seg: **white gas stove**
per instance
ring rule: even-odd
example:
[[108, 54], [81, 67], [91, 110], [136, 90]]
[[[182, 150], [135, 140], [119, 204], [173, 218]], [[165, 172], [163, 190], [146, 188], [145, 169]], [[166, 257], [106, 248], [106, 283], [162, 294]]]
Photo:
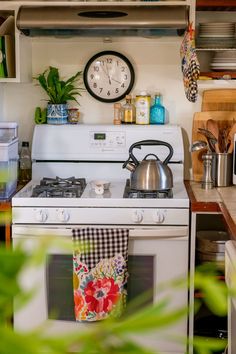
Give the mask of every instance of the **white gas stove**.
[[[169, 282], [179, 277], [186, 279], [186, 287], [168, 293], [171, 309], [187, 307], [188, 299], [187, 279], [188, 275], [189, 221], [189, 201], [183, 181], [184, 152], [181, 128], [173, 125], [156, 126], [100, 125], [59, 125], [35, 125], [32, 147], [32, 180], [12, 198], [13, 216], [12, 236], [14, 245], [25, 240], [27, 252], [36, 248], [41, 236], [62, 238], [71, 242], [71, 229], [89, 226], [100, 228], [129, 228], [129, 269], [128, 292], [131, 300], [141, 293], [151, 289], [150, 301], [155, 302], [161, 299], [163, 294], [157, 289], [162, 282]], [[56, 247], [48, 250], [50, 256], [40, 269], [27, 269], [21, 279], [23, 288], [36, 285], [39, 290], [33, 300], [23, 309], [14, 315], [14, 326], [20, 330], [30, 330], [48, 321], [52, 331], [56, 333], [86, 328], [86, 323], [75, 323], [73, 315], [72, 290], [71, 255], [65, 250], [61, 251]], [[174, 152], [169, 165], [173, 174], [173, 189], [159, 193], [141, 193], [135, 190], [132, 197], [128, 196], [130, 172], [121, 167], [128, 156], [129, 147], [134, 143], [146, 139], [158, 140], [168, 142], [173, 148]], [[187, 338], [187, 314], [183, 319], [169, 329], [142, 338], [142, 343], [164, 353], [181, 353], [186, 352], [187, 343], [182, 340]], [[135, 155], [140, 162], [147, 153], [155, 153], [161, 161], [165, 160], [168, 152], [165, 146], [145, 146], [140, 150], [136, 148]], [[101, 194], [96, 194], [91, 182], [98, 179], [107, 181], [111, 186]], [[59, 314], [57, 319], [49, 317], [51, 312]], [[176, 342], [171, 339], [179, 335], [181, 339]]]
[[[13, 223], [33, 223], [37, 222], [48, 223], [77, 223], [81, 212], [81, 208], [90, 208], [90, 217], [93, 208], [109, 208], [114, 218], [109, 219], [109, 223], [149, 223], [178, 224], [182, 222], [180, 215], [184, 209], [188, 212], [189, 202], [183, 181], [183, 145], [181, 128], [176, 126], [117, 126], [101, 125], [97, 126], [91, 125], [61, 126], [39, 125], [35, 127], [32, 149], [33, 166], [32, 171], [32, 181], [23, 188], [12, 200], [13, 211], [17, 209], [17, 213], [13, 216]], [[169, 165], [173, 173], [174, 185], [170, 195], [150, 193], [142, 194], [137, 192], [130, 195], [126, 193], [130, 175], [129, 171], [122, 169], [122, 165], [128, 156], [128, 150], [131, 144], [138, 141], [150, 138], [169, 142], [174, 150], [174, 154]], [[161, 146], [142, 147], [136, 154], [137, 158], [142, 159], [146, 153], [155, 151], [160, 160], [164, 160], [167, 153], [166, 147]], [[58, 186], [74, 184], [70, 180], [71, 176], [82, 179], [83, 184], [79, 186], [79, 194], [67, 192], [62, 195], [58, 192]], [[110, 188], [101, 195], [96, 194], [90, 182], [95, 179], [104, 179], [110, 182]], [[56, 188], [55, 193], [42, 192], [34, 193], [35, 187], [50, 189], [49, 182]], [[97, 209], [95, 212], [96, 222], [101, 223], [107, 222], [106, 214], [97, 221]], [[60, 179], [43, 183], [40, 179], [47, 177], [51, 178], [60, 177]], [[138, 217], [136, 208], [149, 208], [140, 212]], [[126, 213], [125, 208], [132, 208], [134, 212]], [[150, 208], [158, 209], [155, 214]]]

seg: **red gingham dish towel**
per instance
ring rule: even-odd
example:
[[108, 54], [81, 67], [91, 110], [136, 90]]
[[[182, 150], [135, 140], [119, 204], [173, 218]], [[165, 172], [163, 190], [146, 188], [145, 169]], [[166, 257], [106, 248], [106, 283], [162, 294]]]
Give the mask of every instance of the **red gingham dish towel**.
[[126, 302], [126, 286], [128, 275], [127, 266], [129, 229], [95, 228], [80, 228], [72, 230], [73, 246], [73, 285], [74, 291], [75, 317], [77, 321], [96, 321], [107, 318], [111, 314], [119, 317]]

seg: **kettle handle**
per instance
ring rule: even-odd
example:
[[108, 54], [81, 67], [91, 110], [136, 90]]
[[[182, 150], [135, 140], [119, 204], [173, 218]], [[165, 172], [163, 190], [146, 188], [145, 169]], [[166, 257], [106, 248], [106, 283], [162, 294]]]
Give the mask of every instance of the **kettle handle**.
[[136, 165], [138, 165], [138, 161], [133, 154], [133, 151], [131, 151], [135, 148], [137, 148], [141, 149], [141, 146], [151, 146], [156, 145], [161, 146], [161, 145], [165, 146], [169, 149], [169, 153], [165, 160], [164, 159], [163, 164], [167, 164], [169, 162], [173, 155], [173, 151], [174, 153], [172, 146], [168, 143], [163, 141], [155, 140], [145, 140], [134, 143], [130, 146], [129, 151], [130, 158], [134, 161]]

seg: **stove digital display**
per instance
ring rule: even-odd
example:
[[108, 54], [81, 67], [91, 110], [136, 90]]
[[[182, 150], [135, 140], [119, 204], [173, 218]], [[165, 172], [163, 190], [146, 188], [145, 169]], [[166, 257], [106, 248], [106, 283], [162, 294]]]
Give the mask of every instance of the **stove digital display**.
[[94, 140], [105, 140], [106, 138], [106, 134], [104, 133], [94, 133]]

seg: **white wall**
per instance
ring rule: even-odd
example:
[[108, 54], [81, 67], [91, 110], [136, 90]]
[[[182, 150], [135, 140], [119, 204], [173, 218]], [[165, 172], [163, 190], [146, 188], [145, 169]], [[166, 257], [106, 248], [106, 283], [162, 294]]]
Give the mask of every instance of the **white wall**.
[[[169, 123], [182, 125], [185, 143], [185, 178], [189, 178], [189, 171], [191, 167], [189, 148], [191, 140], [192, 118], [194, 112], [200, 110], [200, 100], [195, 104], [189, 102], [185, 97], [181, 71], [179, 50], [182, 38], [176, 37], [168, 37], [155, 39], [145, 38], [113, 38], [111, 43], [106, 43], [100, 38], [58, 38], [48, 37], [46, 38], [32, 38], [32, 52], [33, 76], [39, 74], [50, 65], [58, 67], [62, 75], [66, 77], [73, 74], [77, 71], [83, 69], [88, 59], [96, 53], [103, 50], [113, 50], [121, 52], [129, 58], [135, 68], [136, 79], [133, 91], [133, 96], [142, 90], [146, 90], [152, 94], [159, 90], [163, 96], [163, 103], [166, 108]], [[45, 96], [41, 88], [36, 86], [36, 82], [24, 84], [9, 83], [4, 85], [4, 95], [3, 120], [19, 122], [19, 133], [20, 141], [25, 140], [31, 141], [34, 123], [34, 111], [36, 106], [46, 107]], [[85, 92], [79, 100], [82, 119], [83, 123], [113, 123], [113, 104], [106, 104], [97, 101]]]

